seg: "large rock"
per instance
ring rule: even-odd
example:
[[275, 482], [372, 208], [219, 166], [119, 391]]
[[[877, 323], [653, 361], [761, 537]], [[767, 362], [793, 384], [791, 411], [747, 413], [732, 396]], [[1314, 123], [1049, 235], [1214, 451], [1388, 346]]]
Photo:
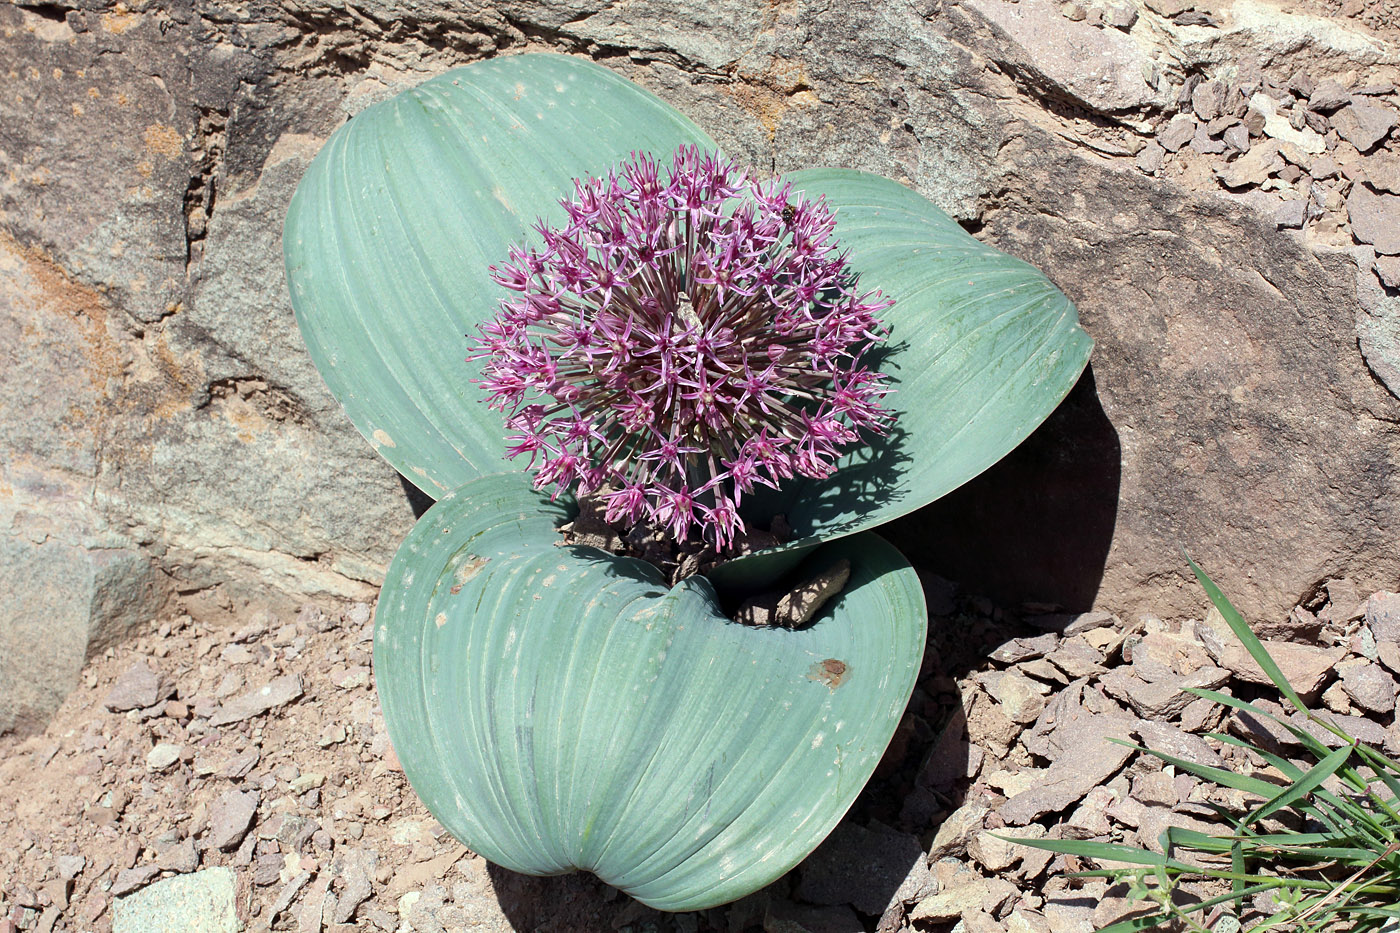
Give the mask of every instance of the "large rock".
[[102, 412], [111, 402], [112, 385], [119, 377], [121, 359], [108, 319], [110, 307], [96, 291], [76, 284], [39, 251], [22, 247], [0, 233], [0, 363], [6, 375], [0, 381], [0, 430], [6, 451], [0, 459], [0, 627], [0, 731], [40, 728], [73, 686], [88, 655], [122, 638], [133, 625], [149, 620], [164, 596], [153, 560], [121, 526], [92, 505], [93, 490], [101, 463]]
[[236, 933], [243, 928], [237, 912], [235, 875], [231, 868], [215, 867], [189, 874], [174, 876], [145, 887], [135, 893], [116, 898], [113, 908], [112, 933]]
[[[1043, 429], [987, 476], [891, 530], [915, 556], [1002, 598], [1182, 614], [1198, 613], [1203, 600], [1182, 569], [1183, 544], [1251, 615], [1277, 615], [1327, 577], [1347, 575], [1365, 590], [1395, 585], [1400, 403], [1373, 376], [1398, 384], [1394, 301], [1371, 285], [1362, 304], [1353, 259], [1277, 230], [1269, 208], [1224, 200], [1211, 171], [1144, 176], [1133, 161], [1142, 134], [1166, 123], [1190, 72], [1230, 81], [1249, 53], [1280, 83], [1304, 65], [1320, 77], [1393, 66], [1394, 50], [1335, 21], [1324, 24], [1237, 0], [1213, 28], [1177, 25], [1147, 12], [1125, 33], [1063, 18], [1050, 0], [904, 4], [548, 0], [530, 3], [416, 3], [409, 18], [387, 0], [367, 0], [352, 12], [329, 0], [246, 6], [24, 0], [0, 7], [0, 59], [14, 63], [0, 109], [0, 337], [8, 373], [0, 392], [7, 455], [0, 465], [1, 575], [19, 599], [6, 602], [0, 729], [41, 722], [92, 647], [147, 619], [163, 597], [369, 596], [423, 500], [412, 499], [338, 411], [302, 349], [283, 290], [278, 233], [289, 196], [314, 151], [354, 111], [440, 71], [496, 52], [548, 46], [591, 56], [671, 100], [741, 158], [779, 171], [820, 163], [866, 168], [914, 186], [992, 243], [1038, 264], [1077, 301], [1097, 346], [1091, 372]], [[40, 624], [50, 642], [33, 649]]]

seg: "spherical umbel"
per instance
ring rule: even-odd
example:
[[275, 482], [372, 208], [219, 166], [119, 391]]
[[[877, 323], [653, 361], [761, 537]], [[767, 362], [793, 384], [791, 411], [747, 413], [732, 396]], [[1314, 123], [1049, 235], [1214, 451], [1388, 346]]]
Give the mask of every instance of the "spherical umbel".
[[722, 550], [743, 527], [739, 512], [744, 494], [795, 476], [829, 476], [843, 449], [860, 440], [860, 430], [882, 432], [887, 419], [884, 378], [861, 362], [866, 349], [885, 340], [877, 315], [894, 303], [877, 292], [861, 293], [834, 236], [835, 218], [823, 201], [794, 198], [789, 183], [753, 180], [732, 162], [689, 145], [676, 152], [666, 173], [651, 157], [637, 154], [605, 177], [578, 179], [573, 198], [562, 202], [569, 220], [560, 229], [537, 224], [544, 248], [513, 247], [506, 262], [490, 268], [494, 281], [515, 294], [502, 300], [500, 315], [480, 327], [467, 360], [483, 362], [482, 384], [491, 406], [506, 413], [510, 432], [507, 457], [529, 456], [536, 487], [603, 495], [609, 521], [663, 524], [677, 541], [697, 529]]

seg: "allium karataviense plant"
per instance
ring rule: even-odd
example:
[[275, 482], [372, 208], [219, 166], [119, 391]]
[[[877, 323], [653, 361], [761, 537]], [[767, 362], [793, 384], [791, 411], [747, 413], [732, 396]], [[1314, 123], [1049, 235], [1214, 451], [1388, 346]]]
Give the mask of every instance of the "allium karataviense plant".
[[607, 521], [665, 526], [677, 541], [696, 528], [721, 549], [744, 527], [739, 510], [745, 493], [797, 476], [821, 479], [833, 473], [841, 449], [857, 441], [861, 429], [880, 432], [886, 419], [884, 377], [863, 365], [862, 352], [884, 338], [877, 314], [894, 303], [875, 292], [862, 292], [833, 235], [836, 219], [823, 201], [794, 197], [791, 182], [752, 180], [733, 162], [689, 144], [676, 151], [665, 171], [651, 156], [635, 154], [606, 177], [576, 180], [574, 197], [560, 201], [568, 218], [560, 226], [537, 225], [543, 248], [516, 247], [491, 277], [517, 297], [502, 300], [502, 314], [482, 325], [472, 359], [483, 361], [482, 383], [493, 407], [508, 413], [509, 456], [528, 455], [537, 487], [603, 495]]
[[[1083, 371], [1091, 346], [1068, 299], [1032, 267], [978, 242], [916, 191], [876, 175], [843, 169], [806, 169], [754, 186], [728, 165], [713, 138], [659, 99], [592, 62], [560, 55], [515, 55], [458, 68], [363, 111], [331, 137], [299, 183], [283, 233], [291, 300], [312, 359], [356, 426], [403, 476], [437, 501], [413, 527], [388, 569], [375, 614], [374, 674], [388, 730], [411, 785], [447, 830], [494, 863], [536, 875], [586, 869], [655, 908], [696, 910], [741, 897], [787, 872], [827, 835], [869, 779], [900, 719], [919, 671], [927, 621], [922, 591], [909, 562], [871, 530], [956, 488], [1009, 452], [1055, 408]], [[564, 478], [577, 488], [616, 483], [615, 509], [658, 509], [675, 533], [694, 529], [669, 495], [683, 492], [722, 529], [786, 514], [794, 539], [671, 584], [655, 566], [587, 547], [561, 547], [559, 527], [578, 515]], [[529, 317], [561, 301], [560, 317], [523, 325], [520, 375], [556, 385], [510, 417], [482, 403], [462, 334], [479, 333], [505, 349], [515, 337], [487, 325], [499, 312], [500, 278], [529, 289], [557, 280], [594, 288], [514, 292], [517, 316]], [[755, 591], [812, 579], [844, 559], [850, 580], [809, 624], [791, 630], [737, 625], [725, 613]], [[545, 491], [503, 456], [513, 433], [547, 470]], [[700, 181], [680, 211], [667, 209], [676, 230], [636, 206]], [[811, 252], [801, 270], [753, 283], [768, 265]], [[588, 227], [594, 209], [635, 218], [631, 227]], [[583, 379], [584, 340], [594, 341], [599, 377]], [[491, 375], [510, 409], [509, 366]], [[709, 340], [709, 349], [680, 351], [683, 341]], [[720, 207], [718, 188], [736, 189]]]

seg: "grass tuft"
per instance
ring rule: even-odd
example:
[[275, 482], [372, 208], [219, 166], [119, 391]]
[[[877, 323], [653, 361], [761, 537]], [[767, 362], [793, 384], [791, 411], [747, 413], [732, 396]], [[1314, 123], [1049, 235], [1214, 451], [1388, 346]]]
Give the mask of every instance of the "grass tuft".
[[[1074, 874], [1079, 877], [1103, 877], [1127, 886], [1127, 898], [1155, 909], [1103, 927], [1098, 933], [1116, 933], [1170, 927], [1201, 933], [1278, 930], [1293, 933], [1400, 931], [1400, 764], [1309, 710], [1241, 615], [1209, 577], [1188, 557], [1189, 564], [1217, 611], [1285, 699], [1305, 717], [1342, 740], [1335, 750], [1292, 722], [1283, 722], [1252, 703], [1205, 689], [1190, 689], [1194, 694], [1277, 723], [1296, 737], [1313, 763], [1305, 767], [1234, 736], [1213, 733], [1213, 738], [1243, 747], [1275, 767], [1289, 782], [1282, 786], [1222, 769], [1197, 765], [1151, 749], [1122, 742], [1203, 779], [1256, 796], [1261, 801], [1242, 814], [1219, 810], [1231, 831], [1213, 835], [1169, 827], [1159, 838], [1163, 853], [1121, 844], [1077, 840], [1013, 839], [1019, 844], [1120, 865]], [[1181, 885], [1214, 879], [1226, 893], [1203, 901], [1181, 895]]]

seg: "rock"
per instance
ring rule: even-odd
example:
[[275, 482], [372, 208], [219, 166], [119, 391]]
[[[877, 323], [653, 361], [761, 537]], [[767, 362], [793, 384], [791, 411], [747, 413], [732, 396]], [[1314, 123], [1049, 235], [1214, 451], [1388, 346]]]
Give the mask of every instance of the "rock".
[[347, 923], [354, 917], [358, 907], [373, 894], [373, 879], [378, 867], [378, 857], [373, 851], [342, 848], [337, 849], [331, 867], [332, 875], [338, 879], [338, 895], [335, 909], [331, 920], [336, 923]]
[[982, 831], [975, 834], [968, 843], [967, 852], [975, 861], [989, 871], [995, 873], [1004, 872], [1019, 861], [1025, 854], [1034, 850], [1027, 846], [1009, 841], [1010, 838], [1039, 838], [1045, 836], [1046, 828], [1035, 823], [1013, 831]]
[[1108, 811], [1119, 799], [1112, 789], [1103, 786], [1091, 789], [1085, 796], [1080, 804], [1061, 825], [1064, 835], [1070, 838], [1084, 839], [1098, 837], [1108, 834], [1112, 828], [1108, 818]]
[[143, 662], [138, 661], [118, 679], [102, 705], [114, 712], [149, 708], [173, 694], [173, 685], [163, 679], [160, 673], [151, 669]]
[[1377, 258], [1374, 266], [1377, 276], [1387, 289], [1400, 289], [1400, 256], [1383, 256]]
[[1151, 140], [1136, 155], [1135, 162], [1139, 169], [1148, 174], [1155, 174], [1160, 171], [1164, 164], [1166, 151], [1157, 141]]
[[1132, 798], [1148, 806], [1173, 807], [1180, 801], [1174, 779], [1174, 775], [1164, 770], [1137, 774], [1132, 780]]
[[989, 695], [979, 692], [974, 696], [967, 720], [967, 736], [972, 743], [985, 748], [999, 758], [1003, 757], [1022, 729]]
[[1270, 752], [1277, 752], [1284, 747], [1297, 744], [1298, 740], [1282, 723], [1286, 716], [1283, 710], [1275, 703], [1263, 699], [1254, 701], [1253, 705], [1268, 715], [1259, 715], [1248, 710], [1236, 709], [1231, 711], [1227, 724], [1229, 732]]
[[1374, 193], [1364, 184], [1355, 184], [1346, 202], [1353, 234], [1359, 242], [1371, 244], [1378, 253], [1390, 255], [1400, 254], [1400, 196]]
[[993, 911], [1017, 892], [1015, 886], [1001, 878], [986, 878], [960, 865], [957, 871], [945, 880], [941, 877], [938, 892], [920, 900], [907, 917], [912, 921], [949, 921], [963, 918], [980, 911]]
[[939, 735], [921, 767], [917, 779], [922, 786], [945, 791], [951, 789], [959, 780], [974, 775], [980, 765], [980, 749], [968, 742], [965, 713], [959, 707]]
[[1316, 82], [1312, 76], [1305, 71], [1296, 71], [1289, 79], [1287, 86], [1289, 90], [1302, 97], [1310, 97], [1316, 89]]
[[[317, 878], [309, 887], [300, 907], [296, 912], [297, 933], [320, 933], [326, 917], [328, 905], [333, 909], [334, 896], [329, 893], [331, 878], [328, 873]], [[441, 925], [436, 922], [436, 910], [431, 909], [428, 904], [422, 904], [416, 913], [409, 913], [408, 918], [411, 928], [426, 933], [445, 933]], [[442, 901], [440, 896], [432, 907], [441, 908]], [[426, 921], [433, 923], [431, 928]]]
[[1197, 125], [1195, 120], [1189, 115], [1182, 114], [1176, 116], [1158, 133], [1157, 141], [1167, 152], [1176, 152], [1192, 140], [1196, 133]]
[[949, 856], [961, 856], [966, 854], [967, 842], [979, 831], [990, 808], [976, 803], [965, 803], [946, 817], [939, 826], [928, 854], [928, 861], [934, 862]]
[[891, 902], [913, 900], [924, 895], [932, 887], [923, 847], [915, 837], [884, 828], [868, 829], [849, 823], [841, 823], [823, 843], [802, 863], [796, 895], [806, 902], [820, 905], [849, 903], [862, 912], [880, 915]]
[[1043, 656], [1047, 652], [1053, 650], [1058, 641], [1057, 634], [1051, 632], [1038, 636], [1015, 639], [992, 652], [990, 656], [992, 660], [1006, 664], [1013, 664]]
[[251, 718], [297, 699], [303, 692], [301, 674], [289, 674], [274, 679], [265, 685], [227, 701], [214, 712], [209, 721], [211, 726], [221, 726]]
[[1353, 582], [1345, 578], [1334, 578], [1326, 581], [1325, 588], [1328, 595], [1328, 603], [1318, 614], [1318, 619], [1344, 624], [1364, 617], [1367, 600], [1363, 598]]
[[1115, 668], [1102, 678], [1104, 689], [1112, 696], [1127, 703], [1139, 717], [1149, 720], [1165, 720], [1177, 717], [1197, 697], [1185, 691], [1189, 688], [1216, 688], [1227, 682], [1230, 676], [1229, 671], [1211, 665], [1185, 675], [1172, 674], [1159, 680], [1148, 682], [1142, 680], [1123, 668]]
[[1393, 672], [1400, 673], [1400, 644], [1386, 641], [1377, 643], [1378, 660]]
[[1321, 700], [1327, 710], [1343, 714], [1351, 714], [1354, 710], [1350, 699], [1340, 682], [1335, 682], [1322, 692]]
[[1400, 594], [1383, 591], [1372, 594], [1367, 601], [1365, 613], [1366, 624], [1375, 637], [1378, 645], [1382, 643], [1400, 644]]
[[253, 653], [247, 646], [234, 644], [224, 646], [220, 653], [220, 660], [226, 664], [237, 664], [250, 663], [255, 659]]
[[1107, 627], [1114, 628], [1121, 627], [1121, 621], [1111, 612], [1100, 610], [1080, 613], [1053, 613], [1030, 616], [1025, 619], [1026, 623], [1036, 628], [1048, 630], [1064, 638]]
[[[1380, 746], [1386, 741], [1387, 733], [1386, 727], [1365, 716], [1345, 715], [1324, 711], [1314, 711], [1314, 716], [1329, 723], [1350, 737], [1373, 746]], [[1309, 733], [1328, 747], [1336, 748], [1344, 744], [1343, 740], [1318, 722], [1310, 720], [1299, 713], [1294, 713], [1289, 718], [1290, 724]]]
[[1280, 229], [1286, 228], [1297, 229], [1303, 226], [1306, 215], [1307, 201], [1302, 199], [1284, 200], [1274, 212], [1274, 221]]
[[1317, 84], [1313, 92], [1308, 95], [1308, 105], [1310, 109], [1320, 112], [1328, 113], [1349, 103], [1351, 98], [1350, 92], [1337, 81], [1330, 79], [1325, 79]]
[[1390, 107], [1354, 100], [1331, 116], [1331, 124], [1343, 138], [1352, 143], [1360, 152], [1365, 153], [1387, 137], [1397, 122], [1397, 112]]
[[237, 847], [251, 827], [259, 801], [259, 795], [254, 791], [243, 792], [231, 790], [223, 793], [209, 810], [209, 828], [206, 838], [210, 847], [227, 851]]
[[267, 853], [256, 856], [252, 876], [252, 883], [263, 888], [277, 883], [281, 878], [286, 859], [281, 853]]
[[187, 838], [158, 850], [155, 861], [156, 865], [163, 869], [178, 873], [187, 873], [194, 872], [198, 867], [199, 858], [193, 839]]
[[1249, 108], [1264, 116], [1263, 133], [1282, 142], [1290, 142], [1298, 146], [1302, 151], [1312, 154], [1320, 154], [1326, 150], [1324, 139], [1311, 129], [1299, 129], [1292, 126], [1288, 118], [1279, 113], [1274, 99], [1259, 91], [1250, 97]]
[[242, 927], [235, 906], [235, 873], [229, 868], [217, 867], [190, 874], [168, 878], [127, 897], [118, 897], [113, 906], [112, 933], [237, 933]]
[[1105, 14], [1104, 21], [1108, 26], [1126, 31], [1131, 29], [1138, 19], [1138, 12], [1136, 7], [1131, 3], [1122, 2], [1109, 6]]
[[1044, 769], [1032, 768], [1027, 769], [1015, 771], [1002, 769], [983, 776], [983, 782], [989, 786], [998, 790], [1008, 798], [1038, 783], [1042, 778]]
[[1077, 678], [1104, 673], [1103, 655], [1082, 637], [1070, 637], [1046, 656], [1049, 661], [1071, 678]]
[[1270, 175], [1282, 168], [1283, 162], [1280, 156], [1279, 144], [1275, 141], [1270, 140], [1254, 146], [1238, 158], [1223, 166], [1217, 166], [1214, 170], [1216, 176], [1226, 187], [1237, 188], [1263, 184]]
[[1153, 99], [1153, 92], [1142, 76], [1147, 58], [1131, 37], [1114, 30], [1099, 29], [1086, 22], [1069, 20], [1049, 3], [1006, 4], [1000, 0], [971, 0], [965, 5], [997, 27], [1011, 40], [1000, 49], [1004, 55], [1018, 49], [1016, 67], [1042, 84], [1049, 85], [1082, 106], [1096, 112], [1115, 112], [1140, 108]]
[[1224, 153], [1227, 147], [1223, 140], [1211, 136], [1206, 124], [1198, 124], [1190, 144], [1191, 149], [1200, 154], [1207, 155]]
[[1247, 153], [1251, 147], [1250, 134], [1245, 124], [1239, 123], [1225, 129], [1222, 135], [1222, 139], [1229, 148], [1239, 153]]
[[1063, 727], [1065, 734], [1059, 739], [1063, 745], [1075, 749], [1075, 753], [1055, 760], [1047, 770], [1041, 783], [1010, 798], [998, 811], [1007, 824], [1021, 826], [1047, 813], [1061, 811], [1080, 800], [1092, 788], [1104, 782], [1119, 769], [1133, 752], [1131, 748], [1108, 740], [1112, 737], [1126, 741], [1130, 738], [1133, 720], [1123, 717], [1102, 715], [1081, 717]]
[[1386, 714], [1395, 711], [1397, 692], [1400, 692], [1400, 685], [1378, 665], [1362, 661], [1338, 665], [1342, 688], [1355, 704], [1369, 713]]
[[1232, 89], [1219, 80], [1207, 80], [1196, 86], [1191, 95], [1192, 108], [1198, 118], [1203, 121], [1212, 121], [1228, 109], [1228, 95]]
[[286, 882], [269, 909], [267, 918], [269, 925], [275, 922], [278, 916], [288, 909], [302, 889], [311, 879], [311, 872], [303, 870], [295, 874]]
[[1045, 686], [1026, 677], [1014, 669], [1004, 672], [994, 672], [978, 679], [984, 688], [999, 703], [1002, 710], [1013, 722], [1024, 725], [1035, 721], [1045, 706]]
[[1400, 194], [1400, 153], [1385, 151], [1370, 155], [1364, 162], [1364, 174], [1367, 184], [1377, 192], [1383, 193]]
[[1170, 826], [1207, 835], [1225, 835], [1229, 828], [1223, 824], [1203, 821], [1182, 813], [1174, 812], [1169, 807], [1159, 806], [1146, 806], [1140, 816], [1137, 834], [1143, 846], [1152, 851], [1162, 853], [1160, 838], [1163, 832]]
[[57, 858], [57, 868], [59, 877], [66, 881], [72, 881], [81, 873], [86, 866], [86, 857], [79, 855], [64, 855]]
[[[1326, 648], [1280, 641], [1267, 640], [1262, 643], [1292, 688], [1301, 695], [1310, 695], [1321, 689], [1330, 676], [1335, 665], [1346, 656], [1346, 648]], [[1197, 626], [1197, 630], [1216, 663], [1241, 679], [1253, 683], [1272, 685], [1271, 681], [1240, 642], [1222, 624], [1219, 629], [1206, 625]]]
[[1163, 722], [1139, 721], [1133, 729], [1145, 748], [1196, 764], [1213, 767], [1225, 767], [1225, 762], [1202, 738]]
[[113, 882], [110, 893], [115, 897], [120, 897], [142, 888], [160, 874], [160, 867], [148, 864], [120, 870]]
[[153, 747], [146, 757], [146, 769], [153, 772], [165, 771], [178, 762], [183, 747], [170, 743], [160, 743]]

